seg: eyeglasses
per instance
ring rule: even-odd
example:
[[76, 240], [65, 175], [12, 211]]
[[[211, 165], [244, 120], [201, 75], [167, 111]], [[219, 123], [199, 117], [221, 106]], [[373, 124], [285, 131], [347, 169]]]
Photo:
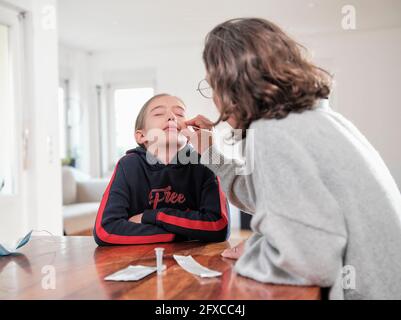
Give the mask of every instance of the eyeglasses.
[[213, 90], [210, 86], [206, 79], [204, 79], [199, 82], [197, 91], [204, 97], [208, 99], [212, 99], [213, 97]]

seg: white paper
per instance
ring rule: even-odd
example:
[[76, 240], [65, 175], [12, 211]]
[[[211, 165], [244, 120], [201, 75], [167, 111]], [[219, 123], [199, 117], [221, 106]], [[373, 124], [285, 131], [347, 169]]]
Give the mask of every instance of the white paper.
[[223, 273], [213, 270], [209, 269], [205, 267], [200, 264], [195, 260], [194, 260], [192, 256], [187, 256], [173, 255], [174, 258], [179, 265], [185, 270], [190, 273], [194, 274], [203, 278], [208, 278], [221, 276], [222, 274]]
[[[110, 275], [104, 278], [104, 280], [109, 281], [137, 281], [142, 279], [149, 275], [157, 270], [157, 268], [156, 267], [152, 267], [140, 265], [135, 265], [137, 266], [128, 266], [128, 267]], [[167, 267], [163, 266], [163, 270]]]

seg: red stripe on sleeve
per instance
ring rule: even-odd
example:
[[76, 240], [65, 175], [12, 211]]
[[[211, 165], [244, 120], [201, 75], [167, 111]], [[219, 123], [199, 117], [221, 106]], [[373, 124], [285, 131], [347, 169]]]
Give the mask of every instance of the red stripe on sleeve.
[[172, 242], [175, 236], [174, 234], [160, 234], [141, 236], [126, 236], [111, 234], [106, 231], [103, 227], [101, 223], [106, 205], [108, 200], [111, 187], [114, 181], [117, 169], [119, 163], [117, 163], [110, 181], [103, 196], [98, 212], [96, 222], [96, 233], [99, 239], [107, 243], [116, 244], [143, 244], [159, 242]]

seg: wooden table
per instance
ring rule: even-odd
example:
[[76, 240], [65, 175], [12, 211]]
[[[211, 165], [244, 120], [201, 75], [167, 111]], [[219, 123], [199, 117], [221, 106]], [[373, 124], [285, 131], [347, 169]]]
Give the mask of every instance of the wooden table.
[[[196, 242], [109, 247], [97, 247], [92, 237], [33, 237], [27, 245], [20, 249], [20, 254], [6, 257], [0, 257], [0, 299], [195, 299], [199, 300], [214, 299], [320, 299], [320, 289], [315, 287], [304, 287], [282, 286], [263, 284], [238, 275], [233, 270], [234, 261], [220, 257], [220, 252], [238, 243], [234, 239], [224, 243], [204, 244]], [[164, 263], [168, 267], [161, 277], [155, 273], [137, 282], [105, 282], [104, 277], [130, 265], [139, 264], [153, 266], [155, 262], [154, 247], [165, 247]], [[191, 255], [201, 264], [215, 270], [221, 271], [223, 275], [218, 278], [204, 279], [188, 273], [179, 266], [172, 257], [172, 254]]]

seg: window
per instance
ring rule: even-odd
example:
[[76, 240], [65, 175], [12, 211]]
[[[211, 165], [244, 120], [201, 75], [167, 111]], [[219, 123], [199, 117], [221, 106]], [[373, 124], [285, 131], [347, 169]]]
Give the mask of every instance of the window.
[[118, 89], [114, 90], [114, 109], [115, 113], [116, 155], [119, 158], [124, 155], [126, 151], [136, 146], [137, 146], [134, 135], [135, 121], [140, 109], [146, 101], [154, 95], [154, 88], [128, 88], [126, 89]]
[[9, 29], [7, 26], [0, 24], [0, 106], [0, 148], [1, 152], [0, 163], [0, 194], [13, 194], [13, 156], [15, 151], [13, 147], [14, 135], [13, 129], [14, 115], [12, 87], [11, 68], [9, 41]]

